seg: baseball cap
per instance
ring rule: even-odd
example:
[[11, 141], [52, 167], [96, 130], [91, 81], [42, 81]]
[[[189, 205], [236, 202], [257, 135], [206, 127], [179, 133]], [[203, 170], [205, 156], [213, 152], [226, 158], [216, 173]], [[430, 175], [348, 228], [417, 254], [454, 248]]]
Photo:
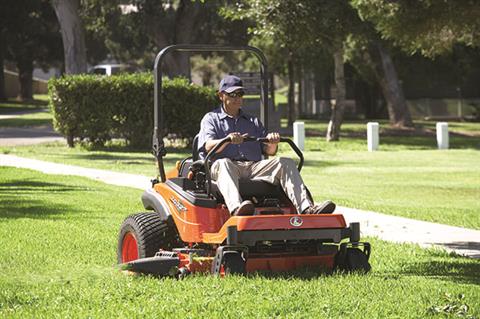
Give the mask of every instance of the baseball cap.
[[238, 77], [234, 75], [228, 75], [222, 79], [219, 85], [219, 92], [224, 92], [231, 93], [239, 89], [243, 89], [243, 84], [242, 80]]

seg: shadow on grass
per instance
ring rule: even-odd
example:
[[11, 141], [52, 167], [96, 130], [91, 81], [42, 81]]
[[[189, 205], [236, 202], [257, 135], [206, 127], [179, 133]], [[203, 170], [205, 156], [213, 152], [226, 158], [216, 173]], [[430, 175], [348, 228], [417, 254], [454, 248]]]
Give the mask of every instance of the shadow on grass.
[[42, 105], [37, 106], [33, 105], [29, 106], [22, 106], [6, 105], [2, 105], [0, 102], [0, 114], [3, 115], [8, 115], [21, 114], [25, 112], [42, 111], [46, 111], [49, 109]]
[[318, 160], [311, 160], [306, 159], [304, 162], [303, 167], [320, 168], [335, 167], [347, 165], [353, 165], [356, 163], [343, 161], [338, 161]]
[[[84, 154], [79, 154], [65, 155], [65, 157], [76, 159], [81, 159], [97, 161], [101, 161], [105, 160], [110, 161], [121, 161], [128, 164], [142, 164], [141, 162], [150, 163], [154, 159], [153, 155], [151, 158], [147, 155], [143, 156], [139, 155], [140, 156], [133, 156], [114, 154], [104, 154], [86, 153]], [[58, 154], [61, 155], [63, 154]]]
[[27, 102], [21, 102], [13, 100], [11, 100], [4, 102], [0, 102], [0, 114], [4, 114], [15, 113], [23, 111], [28, 111], [45, 109], [45, 110], [49, 109], [47, 107], [48, 103], [47, 101], [35, 100]]
[[[87, 150], [90, 151], [119, 152], [120, 153], [136, 153], [144, 155], [148, 154], [152, 156], [152, 150], [150, 146], [141, 148], [128, 145], [124, 142], [113, 142], [103, 146], [87, 145], [82, 146]], [[185, 154], [185, 156], [191, 156], [192, 152], [192, 148], [178, 148], [166, 147], [167, 156], [172, 153], [179, 154]]]
[[[433, 150], [437, 149], [437, 142], [435, 136], [385, 136], [380, 133], [380, 148], [397, 147], [402, 146], [416, 150]], [[451, 149], [480, 149], [480, 138], [451, 133], [449, 147]], [[366, 137], [341, 136], [340, 142], [349, 141], [354, 142], [360, 146], [361, 142], [365, 142], [365, 148], [366, 146]], [[310, 151], [325, 151], [330, 148], [324, 145], [324, 149], [320, 148], [311, 149]]]
[[6, 119], [0, 120], [0, 127], [28, 127], [35, 126], [52, 125], [52, 120], [50, 119], [38, 119], [30, 118], [32, 119], [22, 118], [12, 118], [10, 119]]
[[82, 212], [71, 205], [59, 205], [57, 202], [53, 207], [51, 201], [35, 200], [18, 200], [17, 197], [10, 196], [0, 202], [0, 218], [22, 218], [43, 219], [62, 218], [62, 215]]
[[[40, 198], [46, 194], [52, 194], [59, 193], [58, 196], [62, 196], [68, 194], [69, 192], [90, 191], [87, 187], [68, 185], [61, 183], [54, 183], [20, 180], [15, 182], [6, 182], [0, 183], [0, 196], [2, 199], [0, 202], [0, 218], [25, 218], [48, 219], [54, 217], [60, 217], [60, 215], [75, 213], [81, 211], [74, 205], [59, 204], [57, 201], [32, 198], [31, 194], [38, 194]], [[29, 196], [21, 196], [27, 194]]]
[[13, 192], [34, 192], [45, 193], [58, 192], [81, 191], [88, 191], [89, 189], [85, 187], [71, 185], [67, 185], [60, 183], [49, 183], [45, 182], [29, 181], [24, 180], [22, 181], [10, 182], [6, 182], [0, 183], [0, 194], [4, 193], [9, 194]]
[[[437, 144], [436, 137], [412, 136], [405, 137], [393, 136], [380, 136], [380, 145], [405, 146], [410, 146], [416, 149], [424, 149], [428, 150], [437, 148]], [[480, 148], [480, 143], [479, 138], [457, 135], [451, 134], [449, 146], [450, 149], [459, 149]]]
[[[148, 155], [142, 156], [131, 156], [115, 154], [95, 154], [89, 153], [87, 154], [83, 154], [65, 155], [59, 154], [60, 156], [64, 156], [68, 158], [75, 159], [93, 161], [103, 161], [118, 162], [118, 164], [131, 165], [150, 165], [154, 166], [156, 161], [153, 155], [149, 156]], [[182, 160], [188, 156], [188, 154], [172, 154], [164, 158], [164, 163], [170, 164], [174, 165], [176, 161]]]
[[9, 99], [6, 101], [2, 101], [0, 104], [0, 106], [5, 105], [10, 105], [8, 104], [14, 105], [27, 106], [31, 106], [44, 105], [42, 106], [48, 105], [48, 101], [39, 99], [33, 99], [25, 101], [21, 101], [14, 99]]
[[[398, 129], [389, 127], [388, 124], [384, 123], [380, 132], [380, 146], [402, 146], [411, 147], [415, 149], [437, 149], [436, 133], [434, 123], [430, 125], [419, 124], [413, 129]], [[480, 138], [477, 131], [476, 135], [471, 132], [458, 131], [463, 127], [460, 125], [453, 125], [449, 133], [450, 137], [450, 149], [466, 149], [471, 148], [476, 149], [480, 149]], [[348, 127], [342, 128], [340, 135], [340, 140], [362, 141], [366, 141], [367, 135], [366, 128], [352, 128]], [[326, 137], [326, 130], [322, 129], [316, 129], [308, 128], [306, 132], [307, 137]], [[322, 151], [320, 148], [311, 151]]]
[[436, 245], [446, 246], [447, 248], [459, 250], [467, 250], [475, 251], [479, 252], [475, 254], [472, 257], [480, 259], [480, 242], [460, 242], [456, 241], [458, 242], [444, 243], [436, 243]]
[[[467, 257], [461, 256], [453, 252], [449, 253], [442, 250], [432, 250], [428, 249], [419, 261], [412, 259], [402, 265], [401, 270], [395, 271], [392, 277], [411, 276], [420, 276], [428, 279], [428, 278], [465, 284], [480, 284], [480, 260]], [[469, 244], [472, 245], [472, 243], [457, 243], [451, 245], [464, 246]], [[475, 242], [477, 249], [480, 244]], [[452, 246], [451, 248], [456, 248]]]
[[[88, 148], [89, 151], [93, 150], [106, 153], [94, 153], [72, 154], [56, 153], [60, 157], [65, 157], [75, 159], [97, 161], [114, 161], [119, 162], [122, 164], [133, 164], [135, 165], [150, 164], [154, 165], [156, 161], [155, 157], [148, 151], [140, 151], [136, 150], [132, 151], [133, 150], [126, 146], [116, 146], [112, 147], [108, 147], [94, 148], [95, 149]], [[190, 149], [167, 149], [167, 155], [163, 159], [165, 163], [173, 164], [177, 161], [182, 160], [192, 155]], [[125, 156], [121, 154], [125, 152]]]

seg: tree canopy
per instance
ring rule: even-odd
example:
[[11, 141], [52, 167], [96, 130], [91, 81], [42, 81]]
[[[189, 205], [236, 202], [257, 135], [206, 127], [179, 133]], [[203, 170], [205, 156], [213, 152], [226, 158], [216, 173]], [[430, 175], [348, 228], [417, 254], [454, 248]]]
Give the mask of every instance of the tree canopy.
[[462, 43], [468, 46], [480, 46], [480, 7], [477, 0], [444, 0], [440, 1], [432, 0], [398, 0], [394, 1], [388, 0], [351, 0], [352, 5], [357, 9], [362, 19], [372, 22], [384, 39], [392, 40], [397, 45], [410, 54], [419, 52], [423, 55], [430, 57], [450, 51], [456, 43]]
[[[24, 0], [3, 0], [0, 5], [0, 40], [2, 43], [0, 50], [4, 51], [4, 58], [15, 62], [19, 71], [21, 90], [20, 94], [22, 99], [32, 99], [32, 75], [34, 62], [43, 68], [56, 63], [60, 63], [62, 55], [61, 44], [61, 40], [55, 14], [47, 0], [34, 1]], [[3, 71], [3, 60], [0, 64]]]

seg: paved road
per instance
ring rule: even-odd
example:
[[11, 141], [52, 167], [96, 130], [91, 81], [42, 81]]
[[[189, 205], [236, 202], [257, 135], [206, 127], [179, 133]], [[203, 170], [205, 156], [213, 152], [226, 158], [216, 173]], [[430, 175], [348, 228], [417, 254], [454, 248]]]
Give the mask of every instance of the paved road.
[[[360, 222], [363, 236], [373, 236], [388, 241], [414, 243], [424, 247], [439, 246], [449, 251], [453, 251], [459, 254], [480, 259], [480, 231], [476, 230], [444, 225], [388, 215], [344, 207], [338, 207], [336, 212], [343, 213], [347, 222]], [[0, 166], [7, 166], [34, 169], [49, 174], [57, 174], [82, 176], [115, 185], [144, 189], [150, 187], [150, 178], [145, 176], [115, 172], [47, 162], [31, 159], [22, 158], [12, 155], [0, 155]]]
[[[65, 139], [59, 134], [54, 131], [51, 125], [40, 125], [42, 126], [24, 127], [0, 127], [0, 146], [30, 145], [48, 142], [60, 141], [65, 142]], [[0, 114], [0, 120], [5, 119], [18, 118], [23, 115], [44, 112], [43, 108], [38, 110], [31, 110], [15, 112], [7, 114]]]
[[51, 126], [47, 125], [42, 126], [28, 127], [0, 127], [0, 146], [4, 146], [27, 145], [36, 144], [48, 142], [60, 141], [65, 142], [64, 138], [53, 130]]

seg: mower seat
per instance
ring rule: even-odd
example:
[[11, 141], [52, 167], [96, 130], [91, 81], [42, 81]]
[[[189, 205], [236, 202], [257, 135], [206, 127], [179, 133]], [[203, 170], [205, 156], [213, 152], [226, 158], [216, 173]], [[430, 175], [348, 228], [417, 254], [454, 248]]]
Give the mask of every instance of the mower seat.
[[[239, 180], [239, 188], [242, 198], [249, 198], [253, 197], [262, 198], [281, 198], [285, 196], [283, 191], [280, 185], [274, 185], [264, 181], [260, 180], [252, 180], [243, 178]], [[192, 158], [186, 158], [182, 163], [180, 167], [179, 173], [179, 177], [186, 178], [191, 167], [194, 162]], [[223, 197], [218, 189], [217, 182], [212, 180], [211, 189], [213, 195], [218, 199], [223, 201]]]
[[[286, 199], [286, 195], [280, 185], [274, 185], [264, 181], [260, 180], [256, 180], [244, 179], [243, 178], [239, 180], [239, 190], [240, 194], [243, 199], [249, 199], [253, 197], [258, 199], [273, 198], [278, 199], [282, 201]], [[216, 181], [212, 181], [211, 188], [212, 193], [218, 201], [223, 201], [223, 197], [220, 192], [217, 185]]]
[[[242, 198], [247, 199], [254, 197], [259, 199], [262, 198], [275, 198], [281, 200], [288, 200], [283, 190], [280, 185], [274, 185], [261, 180], [242, 179], [239, 180], [239, 191]], [[199, 160], [198, 141], [199, 135], [197, 134], [194, 138], [192, 144], [192, 158], [187, 160], [181, 167], [180, 172], [180, 176], [186, 176], [192, 163]], [[217, 201], [223, 202], [224, 200], [215, 181], [212, 181], [211, 190]]]

